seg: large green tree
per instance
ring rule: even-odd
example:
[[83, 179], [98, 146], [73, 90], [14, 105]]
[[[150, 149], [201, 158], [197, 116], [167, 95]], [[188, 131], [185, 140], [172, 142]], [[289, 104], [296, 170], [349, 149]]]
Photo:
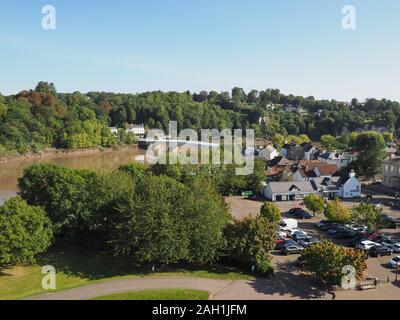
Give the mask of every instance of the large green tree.
[[358, 135], [355, 143], [359, 154], [357, 161], [353, 164], [358, 174], [362, 176], [368, 177], [372, 177], [380, 173], [381, 171], [382, 162], [385, 157], [385, 147], [386, 145], [383, 136], [377, 132], [371, 131], [369, 132], [365, 132]]
[[52, 227], [51, 222], [46, 216], [44, 210], [38, 207], [29, 206], [26, 202], [19, 197], [8, 199], [0, 208], [0, 267], [3, 265], [9, 265], [33, 262], [36, 255], [45, 251], [51, 243], [52, 239]]

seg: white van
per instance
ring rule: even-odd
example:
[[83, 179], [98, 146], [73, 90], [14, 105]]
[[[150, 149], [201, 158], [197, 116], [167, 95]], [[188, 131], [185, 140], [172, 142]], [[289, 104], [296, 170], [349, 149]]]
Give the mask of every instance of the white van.
[[283, 219], [280, 224], [280, 231], [289, 231], [293, 229], [297, 229], [298, 228], [298, 224], [297, 220], [293, 219]]

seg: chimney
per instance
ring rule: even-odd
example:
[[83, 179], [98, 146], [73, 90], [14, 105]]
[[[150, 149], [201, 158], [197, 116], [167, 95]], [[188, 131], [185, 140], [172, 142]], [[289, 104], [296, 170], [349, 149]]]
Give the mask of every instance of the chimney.
[[355, 178], [356, 176], [355, 171], [353, 170], [349, 173], [349, 177], [351, 178]]

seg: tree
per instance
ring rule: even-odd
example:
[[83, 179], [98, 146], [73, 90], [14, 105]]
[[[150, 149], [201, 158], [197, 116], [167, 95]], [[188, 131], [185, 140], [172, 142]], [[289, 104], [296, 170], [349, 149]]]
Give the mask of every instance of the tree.
[[385, 152], [385, 147], [386, 145], [384, 139], [380, 133], [372, 131], [359, 134], [356, 140], [355, 144], [359, 154], [357, 161], [355, 163], [357, 173], [362, 176], [368, 177], [372, 177], [381, 172], [382, 162], [386, 155]]
[[18, 181], [18, 186], [20, 190], [20, 195], [29, 205], [40, 206], [44, 208], [53, 225], [53, 231], [57, 236], [72, 237], [75, 231], [83, 231], [88, 229], [88, 225], [93, 209], [92, 195], [89, 190], [98, 177], [96, 173], [84, 170], [74, 170], [55, 165], [40, 164], [34, 165], [25, 169], [23, 175]]
[[134, 180], [136, 180], [144, 178], [147, 173], [147, 169], [146, 166], [140, 163], [130, 163], [132, 164], [123, 165], [119, 167], [119, 170], [128, 174], [131, 175]]
[[364, 272], [367, 268], [366, 257], [364, 253], [360, 251], [352, 249], [346, 249], [327, 241], [305, 248], [302, 254], [302, 258], [305, 263], [305, 267], [314, 274], [327, 285], [340, 285], [343, 277], [343, 268], [346, 266], [351, 266], [355, 268], [357, 278], [361, 278]]
[[52, 238], [52, 229], [51, 222], [46, 216], [44, 210], [38, 207], [29, 206], [26, 202], [19, 197], [8, 199], [0, 208], [0, 265], [27, 263], [33, 262], [36, 255], [45, 251], [50, 246]]
[[285, 136], [281, 134], [276, 134], [272, 140], [273, 140], [273, 144], [276, 149], [279, 150], [282, 148], [285, 142]]
[[270, 253], [273, 249], [275, 245], [276, 233], [276, 225], [268, 222], [265, 218], [260, 215], [256, 217], [248, 217], [242, 221], [235, 221], [226, 228], [225, 235], [228, 247], [228, 254], [230, 258], [239, 262], [244, 265], [250, 267], [254, 266], [259, 274], [266, 275], [270, 274], [273, 271], [271, 263], [271, 257]]
[[226, 204], [221, 196], [217, 194], [212, 184], [201, 178], [195, 178], [185, 185], [171, 178], [164, 176], [148, 175], [138, 181], [134, 192], [118, 202], [112, 215], [110, 238], [109, 243], [115, 256], [129, 260], [136, 263], [174, 263], [183, 261], [197, 263], [212, 263], [218, 260], [223, 253], [225, 246], [225, 240], [223, 236], [223, 230], [229, 221], [230, 217]]
[[318, 195], [314, 194], [313, 194], [306, 196], [304, 199], [304, 203], [309, 210], [313, 212], [314, 216], [315, 216], [316, 213], [320, 214], [324, 211], [325, 203], [324, 199]]
[[323, 135], [321, 138], [321, 143], [322, 147], [327, 149], [327, 150], [331, 151], [335, 149], [336, 149], [337, 143], [337, 139], [331, 135]]
[[372, 204], [361, 203], [361, 204], [353, 208], [353, 213], [352, 217], [354, 222], [359, 225], [364, 225], [368, 226], [369, 230], [376, 231], [383, 227], [385, 222], [382, 214], [382, 210], [376, 206]]
[[334, 199], [336, 200], [330, 202], [326, 205], [325, 212], [325, 216], [331, 221], [335, 223], [339, 223], [344, 224], [350, 221], [352, 217], [352, 215], [351, 210], [343, 206], [338, 199]]
[[280, 222], [282, 218], [279, 208], [274, 204], [273, 203], [265, 202], [261, 208], [260, 213], [261, 216], [263, 217], [270, 223], [278, 225]]
[[254, 169], [252, 173], [245, 178], [247, 186], [247, 190], [255, 192], [260, 192], [262, 189], [262, 183], [265, 179], [265, 162], [260, 160], [256, 160], [254, 163]]

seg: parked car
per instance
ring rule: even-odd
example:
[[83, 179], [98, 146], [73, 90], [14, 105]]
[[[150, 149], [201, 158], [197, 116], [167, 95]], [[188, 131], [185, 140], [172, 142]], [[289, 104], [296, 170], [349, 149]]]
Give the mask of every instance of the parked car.
[[393, 229], [399, 229], [400, 227], [400, 220], [396, 218], [392, 217], [390, 217], [387, 219], [387, 223], [388, 227], [389, 227]]
[[395, 253], [400, 253], [400, 243], [396, 243], [394, 244], [385, 242], [381, 242], [380, 244], [385, 247], [390, 249], [391, 250]]
[[378, 246], [374, 246], [368, 250], [369, 257], [370, 256], [374, 257], [389, 256], [393, 254], [393, 251], [390, 249], [386, 247], [381, 245], [376, 245]]
[[400, 268], [400, 256], [398, 256], [396, 257], [391, 260], [390, 260], [389, 264], [393, 269], [397, 269], [398, 265]]
[[283, 231], [288, 231], [299, 228], [298, 227], [298, 222], [294, 219], [283, 219], [280, 224], [280, 230]]
[[337, 224], [331, 223], [333, 222], [329, 222], [324, 224], [319, 228], [323, 231], [326, 231], [332, 227], [333, 227]]
[[359, 249], [365, 251], [369, 251], [372, 247], [379, 246], [381, 245], [377, 243], [369, 240], [366, 240], [361, 242], [357, 245], [358, 250]]
[[308, 219], [312, 219], [314, 217], [309, 213], [308, 212], [301, 210], [303, 211], [296, 211], [294, 215], [300, 219], [304, 220]]
[[318, 238], [312, 237], [307, 237], [307, 238], [299, 240], [297, 244], [304, 248], [305, 248], [311, 245], [313, 245], [321, 242], [320, 241]]
[[299, 234], [297, 233], [307, 235], [307, 232], [299, 229], [294, 229], [290, 231], [289, 232], [289, 236], [292, 237], [296, 234]]
[[302, 208], [298, 207], [294, 208], [293, 208], [288, 211], [289, 214], [294, 214], [299, 211], [304, 211]]
[[287, 255], [296, 254], [300, 254], [304, 249], [304, 248], [298, 245], [285, 245], [281, 250], [282, 253]]
[[297, 245], [297, 244], [294, 240], [290, 239], [289, 239], [282, 242], [276, 243], [275, 248], [275, 250], [283, 250], [281, 249], [287, 245]]
[[292, 239], [297, 242], [301, 240], [307, 239], [308, 238], [307, 234], [300, 232], [293, 234]]
[[322, 220], [316, 223], [315, 224], [316, 227], [319, 228], [320, 228], [326, 224], [332, 223], [328, 220]]

